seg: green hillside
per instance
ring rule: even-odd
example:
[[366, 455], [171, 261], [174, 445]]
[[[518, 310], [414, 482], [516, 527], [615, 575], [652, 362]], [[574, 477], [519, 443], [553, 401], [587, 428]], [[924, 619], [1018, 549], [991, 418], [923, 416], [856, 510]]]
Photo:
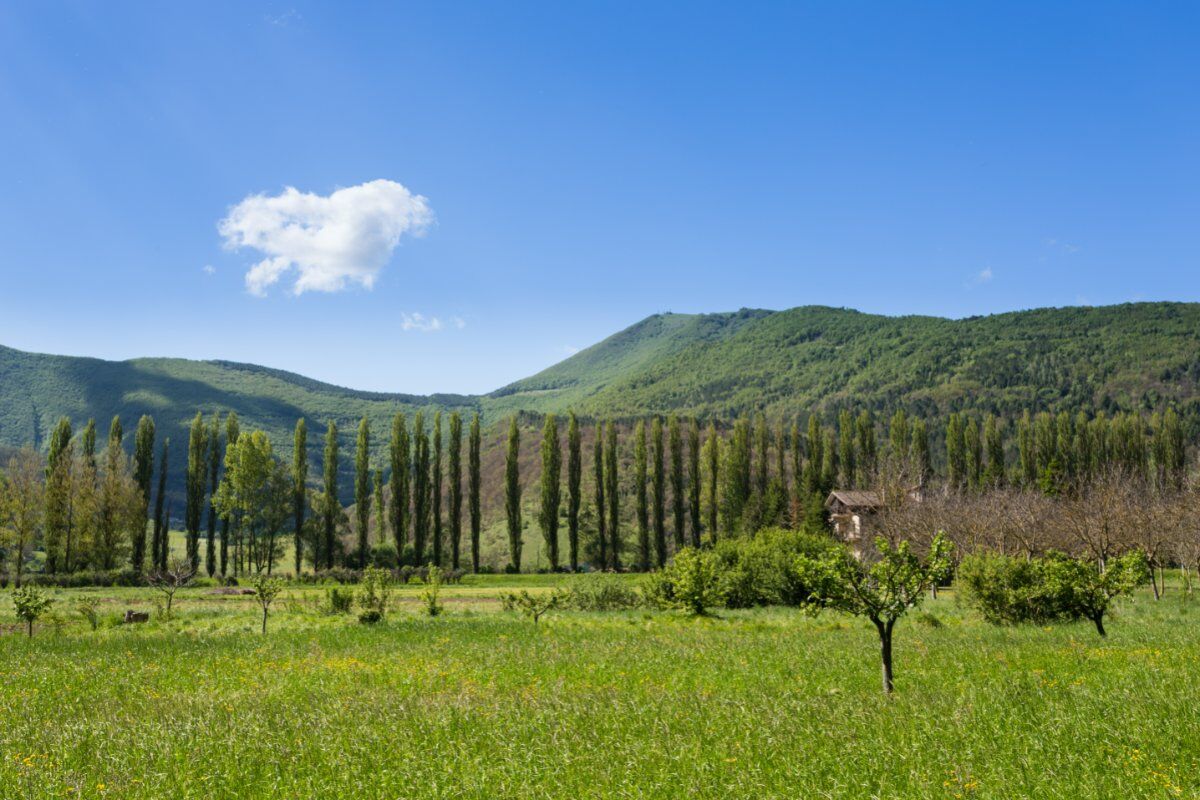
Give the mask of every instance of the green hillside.
[[[575, 409], [585, 416], [610, 415], [621, 418], [666, 411], [725, 418], [756, 408], [778, 416], [814, 411], [829, 415], [844, 407], [870, 407], [884, 414], [898, 405], [931, 417], [959, 408], [1015, 414], [1025, 409], [1152, 410], [1170, 402], [1178, 407], [1195, 435], [1200, 412], [1200, 304], [1143, 303], [1109, 307], [1045, 309], [957, 320], [928, 317], [887, 317], [824, 307], [804, 307], [778, 312], [754, 310], [704, 315], [659, 314], [653, 316], [533, 376], [483, 396], [382, 394], [345, 389], [278, 370], [244, 364], [142, 358], [124, 362], [33, 354], [0, 347], [0, 450], [31, 442], [42, 448], [56, 418], [66, 415], [77, 425], [95, 417], [104, 436], [110, 417], [120, 413], [130, 431], [141, 413], [150, 413], [175, 444], [173, 463], [181, 466], [188, 422], [196, 412], [238, 412], [244, 428], [264, 428], [288, 454], [292, 427], [300, 415], [310, 420], [310, 454], [319, 463], [325, 420], [334, 418], [342, 429], [343, 469], [349, 471], [354, 427], [364, 414], [372, 421], [374, 462], [382, 465], [390, 419], [398, 410], [480, 410], [489, 424], [515, 411], [543, 412]], [[498, 436], [490, 431], [487, 450], [497, 449]], [[348, 497], [352, 485], [348, 472], [341, 485]], [[500, 464], [498, 454], [487, 452], [484, 462]]]

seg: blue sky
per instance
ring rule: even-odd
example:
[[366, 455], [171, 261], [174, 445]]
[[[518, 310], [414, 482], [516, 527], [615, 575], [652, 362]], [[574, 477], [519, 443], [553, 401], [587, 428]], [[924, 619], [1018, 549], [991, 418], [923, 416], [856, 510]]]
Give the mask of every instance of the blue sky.
[[[484, 392], [541, 368], [651, 313], [830, 304], [889, 314], [971, 315], [1029, 307], [1151, 299], [1200, 300], [1197, 265], [1200, 248], [1200, 11], [1189, 3], [404, 3], [8, 3], [0, 11], [0, 343], [24, 349], [115, 358], [166, 355], [259, 362], [361, 389]], [[247, 284], [247, 273], [268, 259], [281, 259], [273, 281]]]

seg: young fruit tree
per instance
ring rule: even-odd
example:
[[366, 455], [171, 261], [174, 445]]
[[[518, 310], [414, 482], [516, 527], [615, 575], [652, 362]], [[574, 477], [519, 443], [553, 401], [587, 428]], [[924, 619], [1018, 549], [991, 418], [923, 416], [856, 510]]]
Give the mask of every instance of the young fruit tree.
[[796, 566], [802, 581], [813, 589], [806, 605], [814, 610], [827, 608], [865, 617], [873, 623], [878, 633], [881, 650], [883, 691], [889, 695], [893, 690], [893, 633], [896, 622], [910, 609], [919, 605], [930, 588], [945, 578], [949, 571], [951, 545], [940, 533], [931, 540], [927, 557], [921, 559], [906, 541], [891, 547], [884, 538], [877, 539], [875, 551], [857, 559], [844, 547], [832, 548], [820, 557], [802, 555], [797, 557]]
[[1051, 595], [1057, 597], [1069, 615], [1090, 620], [1101, 637], [1106, 636], [1103, 620], [1112, 601], [1118, 596], [1127, 595], [1150, 579], [1149, 561], [1141, 550], [1133, 550], [1115, 558], [1109, 558], [1103, 572], [1091, 561], [1072, 558], [1058, 554], [1052, 554], [1045, 559], [1045, 580]]
[[34, 622], [47, 611], [54, 601], [36, 586], [28, 585], [14, 590], [12, 594], [12, 601], [18, 618], [26, 623], [28, 636], [32, 638]]
[[170, 559], [167, 569], [157, 570], [147, 576], [147, 583], [163, 594], [166, 598], [165, 615], [168, 620], [171, 616], [174, 597], [178, 590], [190, 584], [197, 571], [189, 559], [182, 559], [175, 557]]
[[255, 578], [253, 585], [256, 599], [260, 604], [262, 611], [262, 633], [266, 635], [269, 610], [271, 605], [283, 588], [283, 582], [260, 572]]

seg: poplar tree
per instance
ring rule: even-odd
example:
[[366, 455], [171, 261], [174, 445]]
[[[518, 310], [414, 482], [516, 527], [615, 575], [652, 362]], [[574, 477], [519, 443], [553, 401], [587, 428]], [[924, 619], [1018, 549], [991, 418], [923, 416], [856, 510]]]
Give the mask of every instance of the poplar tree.
[[413, 465], [411, 480], [412, 488], [414, 559], [417, 566], [426, 564], [425, 553], [428, 537], [430, 516], [429, 509], [430, 494], [429, 487], [429, 442], [425, 428], [423, 412], [419, 411], [414, 415], [412, 431]]
[[443, 566], [443, 554], [442, 501], [442, 461], [443, 453], [442, 430], [442, 415], [439, 409], [435, 414], [432, 435], [433, 451], [431, 487], [430, 489], [433, 542], [432, 541], [433, 563], [440, 567]]
[[384, 485], [382, 469], [378, 468], [374, 470], [373, 493], [373, 508], [375, 512], [376, 540], [380, 545], [386, 544], [386, 507], [384, 499]]
[[665, 527], [665, 508], [666, 502], [665, 493], [666, 481], [664, 459], [663, 425], [660, 417], [656, 416], [652, 420], [650, 437], [653, 496], [653, 529], [655, 554], [659, 567], [665, 566], [667, 555], [667, 545]]
[[856, 468], [859, 482], [865, 485], [874, 479], [877, 466], [877, 450], [875, 425], [873, 416], [869, 410], [864, 410], [859, 413], [856, 422], [856, 430], [858, 461]]
[[522, 532], [521, 491], [519, 470], [520, 434], [516, 415], [510, 421], [507, 444], [505, 466], [505, 505], [510, 557], [510, 571], [519, 573], [521, 566]]
[[[108, 442], [109, 447], [123, 448], [123, 427], [121, 421], [120, 416], [116, 414], [111, 421]], [[108, 454], [111, 455], [111, 450]]]
[[601, 569], [608, 569], [607, 546], [607, 532], [606, 521], [607, 517], [606, 486], [604, 465], [603, 428], [602, 423], [596, 422], [593, 451], [594, 497], [596, 508], [598, 539], [598, 551]]
[[638, 567], [641, 571], [648, 571], [650, 567], [650, 552], [649, 515], [647, 497], [647, 440], [644, 420], [639, 419], [635, 425], [634, 436], [634, 457], [636, 516], [638, 527], [638, 552], [639, 556]]
[[472, 571], [478, 574], [480, 567], [481, 504], [481, 424], [479, 415], [476, 411], [472, 418], [469, 435], [468, 474], [469, 510], [470, 514]]
[[1005, 458], [1002, 433], [995, 417], [989, 414], [984, 420], [983, 435], [987, 463], [984, 478], [984, 484], [990, 488], [996, 488], [1004, 485], [1006, 473]]
[[206, 430], [202, 414], [198, 411], [190, 426], [187, 467], [185, 478], [186, 501], [185, 512], [186, 546], [187, 559], [190, 569], [194, 574], [199, 568], [199, 534], [203, 513], [206, 480], [208, 471]]
[[975, 490], [981, 487], [983, 475], [983, 452], [982, 441], [977, 421], [972, 417], [965, 417], [964, 422], [964, 445], [967, 462], [967, 484]]
[[450, 416], [449, 434], [450, 438], [448, 451], [449, 465], [449, 488], [449, 518], [451, 554], [451, 567], [456, 570], [460, 568], [460, 559], [462, 528], [462, 469], [461, 460], [462, 438], [462, 421], [460, 412], [454, 411]]
[[410, 500], [410, 449], [407, 422], [404, 412], [399, 412], [393, 419], [389, 447], [390, 471], [390, 521], [393, 539], [398, 559], [402, 564], [408, 537], [408, 519]]
[[322, 505], [323, 540], [322, 545], [323, 552], [321, 561], [326, 569], [331, 569], [334, 565], [335, 544], [337, 533], [337, 525], [341, 507], [338, 490], [338, 430], [336, 421], [330, 419], [327, 424], [323, 461], [323, 479], [324, 501]]
[[568, 430], [568, 470], [567, 481], [568, 503], [567, 510], [569, 557], [570, 571], [577, 572], [579, 564], [579, 517], [582, 500], [581, 489], [582, 470], [581, 441], [578, 421], [574, 411], [570, 411]]
[[355, 503], [359, 564], [360, 569], [364, 569], [368, 566], [369, 552], [369, 527], [372, 495], [371, 474], [369, 462], [370, 431], [367, 417], [363, 416], [358, 427], [355, 454]]
[[841, 481], [843, 487], [848, 489], [855, 488], [857, 476], [854, 439], [855, 435], [854, 420], [848, 410], [844, 410], [839, 414], [838, 423], [838, 432], [839, 438], [838, 451]]
[[218, 487], [219, 471], [222, 459], [220, 419], [219, 413], [214, 412], [207, 436], [208, 474], [207, 534], [205, 558], [206, 570], [210, 579], [216, 572], [216, 536], [218, 511], [215, 504]]
[[704, 447], [704, 456], [708, 474], [708, 523], [707, 527], [711, 541], [715, 542], [718, 534], [719, 495], [721, 454], [720, 439], [715, 421], [710, 420]]
[[557, 571], [559, 566], [558, 529], [561, 500], [561, 450], [558, 435], [557, 421], [554, 414], [547, 414], [544, 423], [541, 449], [542, 463], [541, 486], [541, 506], [539, 519], [552, 571]]
[[931, 474], [931, 468], [930, 448], [926, 423], [923, 419], [918, 418], [912, 421], [911, 432], [910, 458], [919, 477], [919, 485], [923, 486]]
[[768, 494], [770, 476], [769, 471], [770, 431], [764, 412], [760, 412], [757, 421], [752, 430], [751, 438], [755, 468], [751, 493], [758, 497], [760, 507]]
[[167, 558], [169, 547], [168, 536], [169, 521], [164, 517], [164, 507], [168, 473], [169, 445], [170, 441], [168, 437], [163, 440], [160, 453], [157, 489], [155, 499], [154, 522], [154, 532], [152, 542], [151, 567], [152, 571], [164, 571], [167, 567]]
[[824, 488], [831, 489], [836, 485], [839, 473], [839, 441], [835, 429], [831, 429], [825, 432], [825, 440], [822, 450], [824, 458], [822, 469], [822, 484]]
[[[228, 514], [222, 516], [221, 525], [220, 558], [220, 572], [223, 576], [228, 574], [228, 552], [232, 529], [240, 542], [240, 513], [235, 510]], [[226, 457], [231, 449], [235, 447], [240, 437], [240, 423], [236, 412], [231, 411], [227, 414], [225, 427], [226, 431]], [[240, 572], [240, 561], [235, 567], [235, 572]]]
[[1030, 412], [1026, 410], [1018, 422], [1017, 431], [1019, 461], [1021, 480], [1024, 485], [1031, 486], [1036, 483], [1038, 471], [1036, 449]]
[[967, 459], [964, 426], [961, 415], [956, 412], [950, 415], [947, 425], [946, 433], [947, 475], [950, 487], [955, 490], [960, 490], [965, 487], [967, 480]]
[[672, 500], [672, 513], [673, 529], [676, 551], [683, 549], [685, 545], [686, 507], [683, 446], [682, 433], [677, 415], [671, 414], [668, 423], [668, 449], [670, 461], [670, 476]]
[[155, 435], [155, 424], [152, 416], [144, 415], [139, 420], [135, 434], [135, 441], [133, 471], [135, 481], [141, 493], [143, 525], [133, 535], [131, 561], [134, 571], [140, 574], [144, 569], [146, 558], [146, 528], [149, 521], [150, 501], [153, 477], [153, 455]]
[[702, 478], [700, 465], [701, 453], [699, 422], [692, 417], [688, 429], [688, 502], [690, 522], [690, 535], [692, 548], [700, 548], [702, 531], [701, 502]]
[[907, 414], [904, 409], [899, 409], [893, 414], [888, 429], [889, 455], [893, 462], [898, 465], [904, 465], [908, 459], [909, 451], [910, 429]]
[[81, 436], [82, 444], [82, 452], [86, 463], [89, 468], [94, 471], [96, 467], [95, 455], [96, 449], [96, 428], [94, 419], [89, 419]]
[[751, 491], [751, 463], [750, 426], [745, 418], [736, 420], [726, 445], [724, 465], [721, 471], [723, 476], [721, 498], [722, 526], [727, 535], [732, 535], [739, 529]]
[[605, 469], [606, 497], [608, 504], [608, 523], [610, 539], [611, 563], [613, 569], [619, 571], [621, 567], [620, 553], [622, 544], [621, 540], [619, 512], [617, 431], [614, 423], [610, 419], [606, 426], [606, 460]]
[[[307, 428], [305, 418], [299, 418], [295, 426], [292, 465], [292, 488], [295, 574], [298, 578], [301, 574], [303, 562], [303, 536], [307, 502], [308, 459], [307, 450]], [[223, 536], [222, 547], [222, 571], [225, 564], [225, 544]]]
[[69, 570], [66, 557], [66, 543], [70, 536], [72, 499], [72, 449], [71, 445], [72, 427], [68, 417], [61, 417], [51, 435], [45, 475], [44, 503], [45, 507], [43, 522], [44, 527], [45, 571], [50, 574]]

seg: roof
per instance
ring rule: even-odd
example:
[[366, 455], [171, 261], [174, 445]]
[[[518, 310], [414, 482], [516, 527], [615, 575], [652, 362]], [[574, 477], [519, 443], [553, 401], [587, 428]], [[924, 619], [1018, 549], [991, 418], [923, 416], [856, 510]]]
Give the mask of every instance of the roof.
[[873, 491], [851, 490], [833, 490], [825, 502], [825, 507], [829, 508], [836, 501], [850, 508], [858, 508], [871, 509], [881, 507], [883, 504], [878, 493]]

